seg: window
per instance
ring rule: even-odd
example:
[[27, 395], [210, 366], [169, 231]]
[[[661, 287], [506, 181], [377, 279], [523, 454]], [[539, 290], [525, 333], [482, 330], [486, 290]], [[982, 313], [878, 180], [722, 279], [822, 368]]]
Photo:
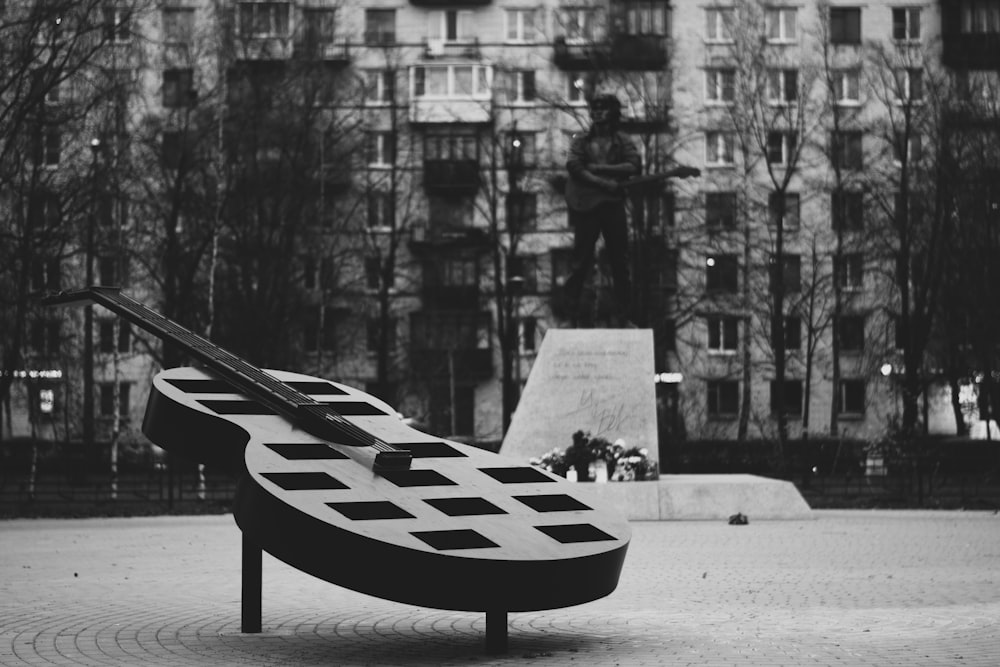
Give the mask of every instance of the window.
[[798, 97], [798, 70], [794, 69], [772, 69], [768, 71], [768, 99], [771, 104], [788, 104], [796, 102]]
[[838, 191], [832, 193], [831, 197], [833, 230], [842, 231], [858, 231], [863, 229], [864, 205], [862, 192], [853, 191]]
[[706, 258], [706, 287], [709, 291], [733, 293], [738, 292], [738, 258], [734, 255], [716, 255]]
[[843, 255], [834, 257], [834, 276], [837, 286], [844, 291], [858, 291], [862, 289], [863, 285], [863, 255], [860, 253], [848, 253]]
[[707, 385], [707, 408], [709, 417], [733, 417], [738, 414], [739, 398], [739, 382], [734, 380], [708, 380]]
[[672, 292], [677, 290], [678, 282], [678, 250], [675, 248], [665, 248], [661, 246], [654, 246], [655, 249], [652, 255], [656, 269], [652, 278], [654, 287], [658, 287], [665, 291]]
[[61, 334], [61, 328], [60, 320], [56, 319], [36, 319], [31, 322], [30, 337], [30, 345], [32, 349], [36, 354], [53, 356], [59, 353]]
[[797, 133], [793, 132], [776, 131], [768, 132], [767, 141], [767, 157], [768, 163], [775, 165], [783, 165], [787, 166], [794, 159], [797, 142]]
[[802, 414], [803, 391], [803, 384], [801, 380], [788, 379], [786, 378], [782, 384], [783, 394], [783, 405], [779, 404], [778, 399], [778, 380], [772, 380], [770, 383], [770, 401], [772, 413], [776, 414], [780, 412], [787, 415], [798, 416]]
[[706, 10], [706, 42], [727, 43], [732, 41], [731, 32], [730, 28], [733, 21], [734, 10], [731, 8], [710, 8]]
[[237, 7], [239, 36], [246, 38], [266, 38], [275, 37], [280, 38], [289, 36], [289, 2], [240, 2]]
[[537, 14], [537, 9], [505, 9], [505, 31], [506, 41], [511, 42], [533, 42], [536, 37], [536, 29], [535, 25]]
[[163, 31], [164, 41], [169, 44], [180, 45], [188, 45], [193, 41], [194, 29], [195, 10], [191, 8], [165, 7], [162, 11]]
[[382, 265], [379, 257], [367, 257], [364, 261], [365, 279], [366, 289], [373, 291], [377, 291], [380, 287], [382, 274]]
[[860, 104], [860, 69], [847, 69], [845, 70], [837, 70], [832, 72], [832, 83], [833, 87], [834, 103], [839, 106], [850, 106]]
[[892, 10], [892, 36], [894, 40], [901, 41], [916, 41], [920, 39], [921, 27], [921, 9], [918, 7], [894, 7]]
[[1000, 33], [1000, 5], [991, 0], [963, 0], [960, 5], [960, 29], [963, 34], [995, 34]]
[[843, 415], [863, 415], [865, 411], [865, 382], [861, 379], [841, 379], [835, 396], [837, 413]]
[[559, 17], [566, 42], [572, 44], [586, 43], [595, 41], [599, 36], [600, 15], [598, 9], [593, 7], [573, 7], [560, 10]]
[[335, 39], [336, 21], [336, 10], [329, 8], [320, 9], [316, 8], [302, 8], [302, 38], [307, 49], [319, 49], [333, 43]]
[[570, 73], [568, 77], [567, 98], [570, 103], [586, 103], [586, 98], [585, 92], [586, 88], [586, 78], [580, 73]]
[[123, 8], [109, 7], [103, 7], [103, 30], [104, 40], [107, 42], [120, 44], [129, 42], [130, 36], [129, 16], [127, 10]]
[[536, 99], [535, 70], [518, 70], [507, 73], [507, 97], [510, 102], [532, 102]]
[[36, 135], [33, 145], [33, 159], [36, 164], [48, 166], [58, 166], [61, 158], [62, 136], [62, 132], [58, 127], [51, 125], [46, 125], [41, 128]]
[[520, 290], [521, 294], [528, 293], [535, 293], [538, 289], [538, 258], [534, 256], [522, 256], [508, 255], [507, 260], [507, 275], [509, 281], [515, 277], [520, 277], [521, 281]]
[[796, 41], [796, 22], [797, 12], [795, 8], [787, 7], [773, 7], [765, 9], [765, 23], [768, 41], [772, 43], [786, 43]]
[[572, 270], [572, 249], [568, 248], [553, 248], [550, 253], [551, 263], [551, 281], [550, 290], [564, 285]]
[[537, 326], [537, 318], [533, 317], [524, 317], [519, 318], [520, 348], [522, 352], [533, 352], [536, 350]]
[[393, 70], [368, 70], [365, 72], [366, 82], [366, 103], [372, 105], [377, 105], [390, 104], [395, 98], [395, 82]]
[[103, 256], [98, 258], [98, 272], [100, 284], [105, 285], [117, 285], [120, 281], [119, 274], [122, 273], [118, 258], [114, 256]]
[[473, 42], [476, 37], [476, 30], [473, 11], [467, 10], [450, 10], [433, 10], [428, 13], [428, 40], [443, 42]]
[[61, 261], [57, 258], [50, 258], [44, 259], [36, 256], [32, 264], [32, 290], [36, 291], [53, 290], [59, 290], [61, 282]]
[[795, 230], [799, 228], [800, 224], [800, 195], [797, 193], [784, 193], [772, 192], [769, 196], [768, 206], [769, 210], [769, 224], [776, 228], [781, 217], [784, 230]]
[[830, 43], [835, 44], [861, 44], [861, 8], [839, 7], [831, 7], [829, 27]]
[[395, 9], [366, 9], [365, 14], [365, 30], [364, 39], [366, 45], [383, 45], [392, 44], [396, 41], [395, 20]]
[[386, 167], [393, 164], [395, 156], [395, 145], [393, 133], [386, 131], [371, 131], [367, 133], [367, 162], [370, 167]]
[[485, 99], [490, 95], [489, 67], [481, 65], [427, 65], [414, 67], [414, 97], [466, 99], [473, 98]]
[[840, 347], [841, 352], [861, 352], [864, 348], [864, 316], [856, 315], [846, 315], [838, 318], [836, 325], [836, 333]]
[[711, 230], [734, 229], [736, 218], [736, 205], [737, 201], [735, 192], [708, 192], [706, 196], [705, 224]]
[[895, 101], [899, 104], [909, 102], [919, 102], [923, 100], [923, 73], [922, 69], [916, 68], [901, 68], [895, 70]]
[[180, 108], [193, 105], [194, 99], [193, 95], [194, 91], [193, 70], [189, 68], [183, 69], [168, 69], [163, 71], [162, 103], [165, 108]]
[[711, 131], [706, 133], [706, 164], [710, 166], [730, 166], [734, 164], [734, 140], [733, 133], [720, 131]]
[[731, 68], [710, 68], [706, 70], [706, 100], [712, 103], [733, 103], [735, 95], [735, 70]]
[[475, 386], [462, 385], [452, 386], [447, 383], [430, 385], [428, 393], [429, 412], [428, 416], [430, 431], [434, 433], [441, 433], [450, 436], [471, 435], [475, 434]]
[[467, 229], [471, 226], [475, 213], [474, 197], [431, 196], [428, 199], [429, 222], [435, 230], [444, 230]]
[[537, 194], [532, 192], [513, 192], [506, 195], [506, 208], [508, 229], [512, 231], [521, 232], [533, 230], [537, 225]]
[[785, 316], [783, 323], [784, 348], [787, 352], [801, 349], [801, 330], [802, 322], [800, 316]]
[[[784, 254], [781, 259], [780, 264], [780, 276], [785, 293], [797, 293], [801, 291], [801, 259], [799, 255]], [[772, 257], [770, 266], [772, 270], [771, 275], [771, 286], [772, 292], [776, 290], [778, 274], [779, 263]]]
[[708, 352], [713, 353], [733, 353], [738, 349], [739, 318], [728, 316], [713, 316], [706, 319], [708, 330]]
[[912, 134], [907, 137], [905, 132], [896, 132], [893, 144], [893, 148], [894, 160], [897, 166], [901, 166], [904, 162], [904, 157], [907, 164], [920, 160], [922, 153], [922, 141], [920, 135]]
[[336, 315], [335, 311], [316, 305], [306, 307], [303, 320], [303, 349], [308, 352], [317, 352], [321, 350], [333, 350], [337, 348], [336, 321]]
[[[114, 416], [114, 405], [115, 387], [114, 383], [101, 383], [99, 388], [100, 394], [100, 416], [109, 418]], [[119, 408], [118, 415], [120, 419], [124, 420], [129, 417], [130, 409], [130, 398], [131, 382], [122, 382], [118, 384], [118, 398]]]
[[161, 157], [163, 165], [169, 169], [176, 169], [180, 168], [186, 155], [190, 151], [190, 147], [185, 140], [185, 136], [182, 132], [169, 130], [164, 130], [162, 137]]
[[377, 229], [392, 228], [394, 217], [394, 200], [391, 193], [381, 192], [369, 192], [367, 196], [367, 220], [368, 228], [373, 229]]
[[659, 0], [626, 0], [623, 2], [625, 17], [625, 33], [631, 35], [653, 35], [664, 36], [669, 34], [669, 16], [670, 9], [668, 4]]
[[[114, 333], [115, 323], [115, 319], [102, 319], [99, 325], [99, 347], [101, 353], [110, 354], [115, 351], [115, 337]], [[131, 352], [131, 332], [130, 323], [124, 320], [118, 319], [117, 352], [124, 354]]]
[[831, 133], [831, 158], [836, 166], [843, 169], [858, 170], [863, 168], [862, 135], [861, 131], [841, 131]]

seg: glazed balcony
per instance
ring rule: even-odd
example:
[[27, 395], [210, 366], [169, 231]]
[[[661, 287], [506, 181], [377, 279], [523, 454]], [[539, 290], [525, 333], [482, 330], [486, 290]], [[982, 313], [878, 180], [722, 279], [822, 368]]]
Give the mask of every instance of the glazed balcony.
[[447, 310], [427, 309], [411, 314], [411, 357], [414, 370], [428, 377], [447, 377], [453, 372], [457, 379], [483, 380], [493, 376], [493, 356], [491, 347], [481, 345], [480, 341], [490, 341], [491, 315], [489, 311], [451, 309]]
[[425, 160], [423, 164], [423, 182], [426, 192], [434, 194], [454, 194], [458, 195], [475, 194], [480, 187], [481, 179], [478, 161], [474, 159], [439, 159], [437, 160]]
[[411, 123], [420, 124], [458, 123], [463, 124], [489, 124], [492, 119], [492, 68], [486, 65], [471, 63], [439, 63], [435, 62], [410, 67], [410, 96], [409, 119]]
[[1000, 33], [995, 22], [995, 17], [1000, 14], [1000, 0], [982, 0], [974, 5], [970, 3], [940, 1], [940, 8], [942, 19], [942, 61], [946, 66], [961, 69], [986, 70], [1000, 71]]

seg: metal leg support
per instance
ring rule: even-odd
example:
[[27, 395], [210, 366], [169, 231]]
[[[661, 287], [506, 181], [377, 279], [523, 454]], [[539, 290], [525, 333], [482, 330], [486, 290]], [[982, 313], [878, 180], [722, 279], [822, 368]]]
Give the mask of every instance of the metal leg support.
[[244, 533], [242, 539], [242, 587], [241, 610], [241, 633], [260, 633], [262, 628], [262, 551], [260, 547], [249, 540]]
[[508, 647], [508, 622], [506, 610], [494, 610], [486, 612], [486, 652], [490, 654], [503, 654], [507, 653]]

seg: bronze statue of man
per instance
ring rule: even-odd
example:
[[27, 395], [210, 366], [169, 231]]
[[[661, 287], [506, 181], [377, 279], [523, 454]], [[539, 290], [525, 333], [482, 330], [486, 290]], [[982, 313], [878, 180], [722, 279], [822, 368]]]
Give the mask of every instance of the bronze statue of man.
[[571, 272], [565, 284], [565, 288], [573, 326], [578, 326], [582, 316], [580, 300], [582, 289], [594, 261], [595, 244], [602, 235], [611, 267], [614, 289], [616, 326], [630, 324], [630, 301], [631, 287], [628, 262], [629, 237], [625, 205], [625, 190], [620, 183], [639, 174], [641, 170], [641, 158], [633, 142], [618, 129], [622, 106], [617, 97], [611, 94], [594, 96], [589, 105], [592, 124], [589, 131], [573, 138], [566, 165], [569, 176], [565, 190], [570, 226], [575, 230]]

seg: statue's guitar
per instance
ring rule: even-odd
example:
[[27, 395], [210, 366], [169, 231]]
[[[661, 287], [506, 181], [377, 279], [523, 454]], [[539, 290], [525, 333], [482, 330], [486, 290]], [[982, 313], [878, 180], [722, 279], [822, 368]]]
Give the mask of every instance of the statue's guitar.
[[293, 567], [338, 585], [389, 600], [442, 609], [491, 612], [551, 609], [592, 601], [615, 590], [630, 538], [629, 524], [616, 512], [603, 510], [578, 484], [482, 449], [426, 435], [407, 426], [388, 404], [349, 386], [295, 373], [261, 370], [110, 287], [95, 287], [46, 297], [47, 304], [93, 301], [186, 351], [205, 367], [166, 369], [154, 378], [142, 432], [163, 448], [200, 462], [242, 460], [244, 465], [233, 513], [246, 539]]

